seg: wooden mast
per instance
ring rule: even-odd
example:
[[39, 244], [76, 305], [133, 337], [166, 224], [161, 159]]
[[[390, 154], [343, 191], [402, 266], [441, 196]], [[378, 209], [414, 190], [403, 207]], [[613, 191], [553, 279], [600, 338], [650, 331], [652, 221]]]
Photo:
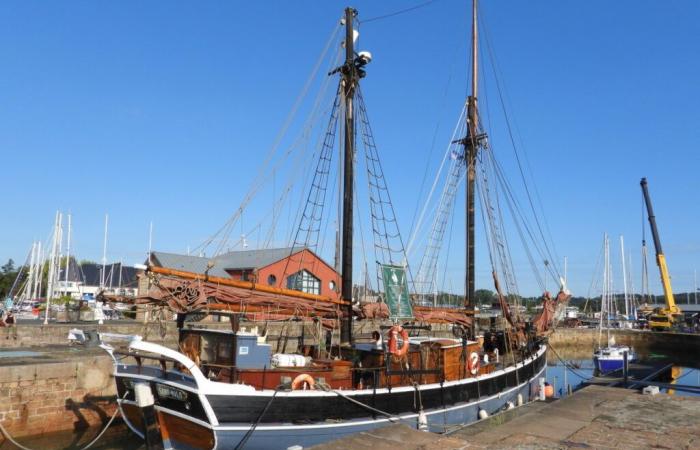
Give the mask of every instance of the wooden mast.
[[353, 268], [353, 187], [355, 143], [354, 108], [353, 102], [357, 78], [357, 72], [355, 64], [353, 19], [357, 13], [355, 9], [348, 7], [345, 11], [345, 22], [346, 34], [345, 41], [346, 57], [344, 65], [341, 70], [345, 111], [344, 136], [343, 188], [342, 241], [342, 256], [341, 265], [342, 273], [341, 290], [342, 300], [347, 302], [341, 324], [341, 345], [348, 346], [352, 344], [352, 310]]
[[[465, 308], [469, 310], [475, 310], [475, 279], [474, 272], [475, 250], [475, 200], [476, 158], [481, 139], [485, 136], [478, 135], [478, 118], [477, 105], [478, 83], [478, 45], [477, 14], [477, 0], [473, 0], [472, 7], [472, 30], [471, 37], [472, 41], [471, 54], [471, 92], [467, 101], [467, 135], [464, 141], [464, 151], [467, 174], [466, 187], [466, 254], [465, 287]], [[472, 337], [474, 331], [472, 323]]]

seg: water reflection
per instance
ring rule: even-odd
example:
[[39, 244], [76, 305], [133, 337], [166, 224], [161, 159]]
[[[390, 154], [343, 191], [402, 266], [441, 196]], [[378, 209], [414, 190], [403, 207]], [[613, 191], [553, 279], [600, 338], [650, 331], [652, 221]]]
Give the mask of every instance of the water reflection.
[[[546, 373], [546, 380], [554, 386], [555, 397], [562, 397], [567, 395], [567, 385], [573, 390], [580, 388], [584, 382], [594, 376], [595, 368], [592, 358], [593, 350], [585, 349], [566, 348], [548, 352], [548, 363]], [[674, 364], [671, 370], [671, 380], [663, 380], [679, 387], [675, 389], [660, 388], [661, 392], [667, 392], [672, 395], [685, 396], [700, 396], [700, 361], [690, 359], [687, 355], [677, 355], [653, 353], [643, 349], [636, 349], [639, 363], [648, 363], [656, 365], [667, 364]], [[566, 366], [562, 361], [566, 361]]]
[[[28, 448], [38, 450], [76, 450], [84, 448], [102, 429], [97, 427], [75, 431], [68, 431], [53, 433], [30, 437], [21, 437], [16, 439], [20, 444]], [[100, 440], [89, 449], [94, 450], [145, 450], [145, 446], [142, 440], [134, 435], [123, 422], [116, 421]], [[0, 450], [16, 450], [17, 446], [6, 440], [0, 446]]]

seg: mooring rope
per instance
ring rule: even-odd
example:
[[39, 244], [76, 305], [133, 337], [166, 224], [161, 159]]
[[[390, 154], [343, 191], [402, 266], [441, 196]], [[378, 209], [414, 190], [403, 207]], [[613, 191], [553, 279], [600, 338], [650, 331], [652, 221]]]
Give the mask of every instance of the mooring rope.
[[391, 423], [396, 423], [401, 420], [407, 420], [401, 418], [397, 416], [370, 406], [348, 396], [336, 390], [319, 386], [324, 391], [333, 393], [357, 405], [374, 412], [387, 417]]
[[[93, 446], [104, 434], [109, 428], [113, 422], [117, 415], [120, 409], [117, 401], [117, 406], [114, 412], [109, 420], [97, 436], [85, 446], [78, 450], [86, 450]], [[14, 445], [22, 450], [36, 450], [25, 446], [16, 441], [5, 428], [0, 420], [0, 430], [5, 437]], [[126, 397], [128, 390], [122, 398], [122, 399]]]
[[261, 421], [263, 417], [271, 405], [280, 389], [276, 389], [268, 402], [262, 411], [259, 415], [256, 421], [246, 433], [239, 442], [236, 446], [234, 450], [242, 450], [246, 444], [249, 439], [252, 435]]
[[587, 381], [595, 377], [582, 374], [575, 369], [571, 364], [563, 359], [549, 342], [549, 347], [553, 352], [558, 359], [564, 364], [564, 370], [570, 370], [574, 374], [581, 378], [583, 381]]

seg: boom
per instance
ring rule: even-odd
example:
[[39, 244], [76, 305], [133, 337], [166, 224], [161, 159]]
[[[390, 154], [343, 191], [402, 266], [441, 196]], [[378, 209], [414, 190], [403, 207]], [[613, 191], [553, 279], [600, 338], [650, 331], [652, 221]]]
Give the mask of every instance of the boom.
[[651, 201], [648, 190], [646, 178], [642, 178], [640, 183], [642, 190], [647, 210], [648, 216], [655, 247], [657, 264], [660, 271], [661, 280], [663, 287], [666, 305], [666, 309], [661, 309], [651, 316], [650, 326], [653, 328], [670, 328], [673, 322], [673, 316], [682, 314], [676, 303], [673, 294], [669, 275], [664, 253], [663, 252]]

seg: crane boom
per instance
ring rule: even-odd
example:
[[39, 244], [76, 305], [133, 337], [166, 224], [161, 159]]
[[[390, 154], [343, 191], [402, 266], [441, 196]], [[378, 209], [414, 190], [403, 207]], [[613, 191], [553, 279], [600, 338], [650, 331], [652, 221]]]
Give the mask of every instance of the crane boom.
[[646, 178], [642, 178], [640, 183], [642, 190], [645, 202], [656, 253], [656, 259], [660, 272], [661, 280], [664, 292], [666, 308], [657, 310], [650, 319], [650, 328], [667, 329], [671, 327], [674, 321], [674, 316], [682, 314], [675, 302], [665, 257], [662, 248], [651, 200], [648, 190]]

